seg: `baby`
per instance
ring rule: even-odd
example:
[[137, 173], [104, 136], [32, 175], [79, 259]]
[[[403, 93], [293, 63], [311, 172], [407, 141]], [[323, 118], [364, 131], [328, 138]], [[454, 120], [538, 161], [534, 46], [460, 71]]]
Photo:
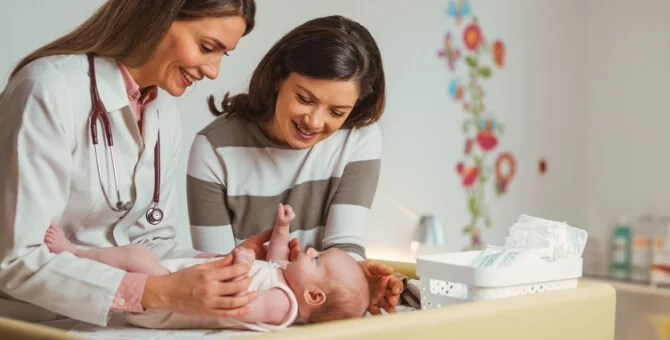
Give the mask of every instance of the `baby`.
[[[289, 263], [290, 222], [296, 217], [290, 206], [278, 204], [276, 221], [268, 247], [266, 261], [256, 260], [253, 250], [241, 247], [233, 249], [235, 263], [244, 262], [251, 264], [249, 275], [251, 283], [247, 291], [259, 291], [258, 297], [249, 304], [251, 312], [236, 318], [221, 318], [194, 316], [159, 310], [149, 310], [143, 313], [128, 313], [125, 318], [133, 325], [149, 328], [238, 328], [259, 331], [273, 331], [282, 329], [296, 323], [313, 323], [338, 320], [363, 316], [368, 308], [369, 296], [367, 281], [358, 263], [344, 251], [334, 248], [319, 252], [310, 247], [294, 261]], [[217, 259], [185, 259], [161, 260], [148, 249], [139, 245], [129, 245], [120, 247], [82, 250], [75, 247], [63, 234], [59, 228], [52, 226], [46, 231], [45, 242], [50, 251], [57, 253], [67, 251], [77, 256], [92, 259], [131, 272], [139, 272], [151, 275], [165, 275], [182, 268]]]

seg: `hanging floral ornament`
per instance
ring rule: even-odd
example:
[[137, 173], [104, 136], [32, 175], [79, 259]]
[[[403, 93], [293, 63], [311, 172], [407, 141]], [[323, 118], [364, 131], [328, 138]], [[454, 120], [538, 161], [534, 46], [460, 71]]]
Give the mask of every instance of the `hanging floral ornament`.
[[[507, 48], [501, 39], [489, 39], [490, 34], [485, 34], [478, 18], [472, 10], [470, 0], [444, 0], [448, 2], [447, 15], [456, 25], [447, 28], [448, 33], [440, 38], [438, 56], [446, 61], [446, 68], [451, 74], [447, 84], [448, 94], [465, 113], [462, 125], [464, 137], [463, 153], [456, 166], [458, 178], [466, 197], [466, 205], [469, 216], [467, 225], [462, 228], [462, 232], [470, 236], [470, 245], [464, 250], [471, 250], [482, 248], [482, 230], [493, 225], [489, 212], [486, 186], [493, 184], [496, 192], [501, 195], [507, 191], [516, 171], [516, 161], [511, 153], [501, 153], [496, 159], [494, 154], [504, 133], [503, 124], [492, 115], [486, 100], [485, 81], [491, 78], [496, 71], [507, 64]], [[540, 172], [546, 171], [546, 164], [541, 162]]]
[[495, 164], [496, 186], [496, 191], [498, 194], [502, 194], [506, 193], [508, 184], [510, 183], [514, 176], [516, 171], [516, 161], [514, 157], [511, 153], [507, 152], [502, 152], [497, 158]]
[[476, 51], [480, 46], [483, 39], [481, 31], [479, 26], [475, 24], [469, 24], [465, 29], [463, 35], [464, 44], [468, 50], [472, 51]]

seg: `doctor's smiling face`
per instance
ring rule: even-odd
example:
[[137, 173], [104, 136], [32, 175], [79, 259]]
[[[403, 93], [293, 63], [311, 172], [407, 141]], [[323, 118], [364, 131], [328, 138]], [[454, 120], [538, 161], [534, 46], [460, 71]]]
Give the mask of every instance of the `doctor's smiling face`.
[[192, 20], [176, 20], [171, 26], [166, 35], [159, 44], [154, 53], [147, 62], [139, 68], [130, 70], [140, 87], [156, 85], [175, 97], [183, 94], [187, 88], [205, 77], [212, 79], [217, 79], [222, 58], [235, 48], [247, 29], [245, 20], [239, 16], [227, 16], [225, 17], [209, 17]]

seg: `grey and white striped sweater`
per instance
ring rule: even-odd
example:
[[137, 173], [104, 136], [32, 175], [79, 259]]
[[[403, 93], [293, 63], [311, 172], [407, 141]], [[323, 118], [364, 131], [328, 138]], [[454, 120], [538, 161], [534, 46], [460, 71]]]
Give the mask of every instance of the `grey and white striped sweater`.
[[382, 135], [377, 123], [362, 128], [337, 130], [333, 135], [309, 149], [299, 150], [277, 144], [265, 136], [256, 125], [234, 114], [219, 117], [197, 134], [192, 146], [189, 159], [187, 184], [189, 215], [195, 247], [203, 251], [225, 253], [249, 237], [274, 226], [276, 209], [278, 202], [291, 205], [297, 216], [291, 225], [291, 237], [298, 237], [302, 248], [313, 247], [318, 250], [337, 247], [348, 252], [357, 260], [365, 259], [364, 232], [366, 220], [378, 184], [381, 162]]

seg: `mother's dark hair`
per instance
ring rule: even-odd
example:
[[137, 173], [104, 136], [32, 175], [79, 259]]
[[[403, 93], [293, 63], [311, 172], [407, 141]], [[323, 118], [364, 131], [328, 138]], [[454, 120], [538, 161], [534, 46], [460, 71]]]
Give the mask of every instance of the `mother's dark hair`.
[[216, 116], [226, 113], [236, 113], [248, 120], [256, 123], [270, 120], [273, 116], [280, 82], [294, 72], [301, 75], [319, 79], [346, 80], [358, 81], [360, 96], [344, 124], [345, 127], [361, 127], [375, 122], [381, 117], [385, 104], [385, 79], [380, 51], [374, 39], [366, 28], [356, 22], [341, 16], [329, 16], [310, 20], [292, 30], [278, 41], [263, 58], [255, 70], [250, 82], [248, 94], [240, 94], [230, 97], [227, 92], [222, 103], [222, 111], [217, 110], [212, 95], [208, 100], [210, 111]]

